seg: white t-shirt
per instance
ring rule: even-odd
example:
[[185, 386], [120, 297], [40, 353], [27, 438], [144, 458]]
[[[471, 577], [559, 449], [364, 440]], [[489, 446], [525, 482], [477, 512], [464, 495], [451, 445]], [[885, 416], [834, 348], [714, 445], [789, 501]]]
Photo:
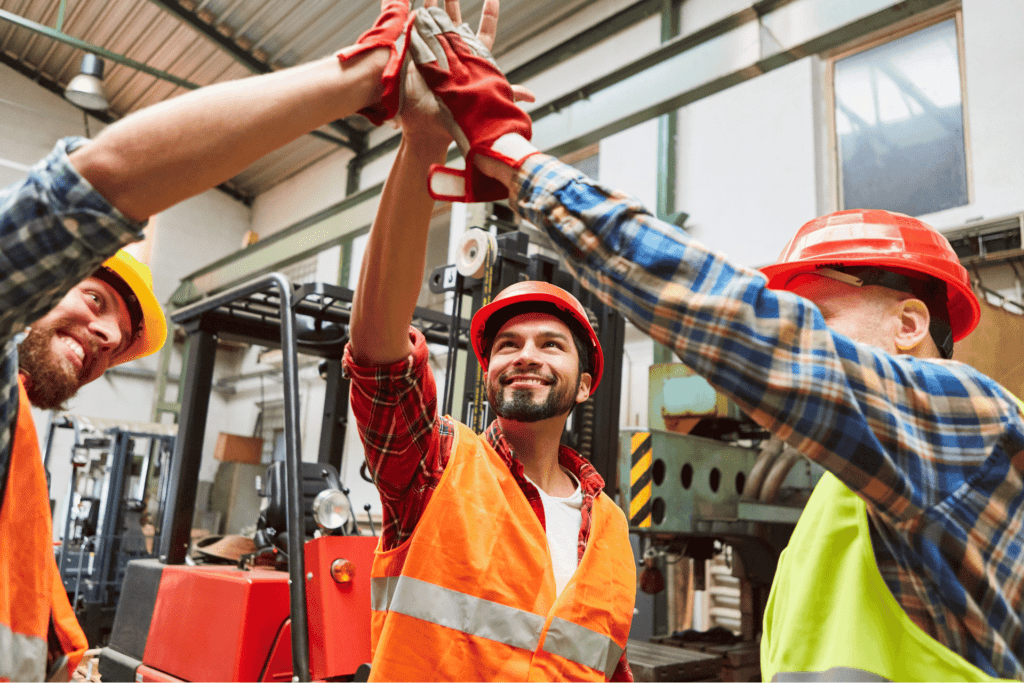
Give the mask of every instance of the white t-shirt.
[[574, 476], [563, 468], [575, 485], [575, 492], [566, 498], [553, 497], [547, 494], [538, 486], [537, 489], [541, 498], [545, 515], [545, 522], [549, 551], [552, 561], [556, 586], [556, 594], [560, 594], [575, 572], [578, 562], [578, 540], [582, 522], [582, 491], [579, 483]]

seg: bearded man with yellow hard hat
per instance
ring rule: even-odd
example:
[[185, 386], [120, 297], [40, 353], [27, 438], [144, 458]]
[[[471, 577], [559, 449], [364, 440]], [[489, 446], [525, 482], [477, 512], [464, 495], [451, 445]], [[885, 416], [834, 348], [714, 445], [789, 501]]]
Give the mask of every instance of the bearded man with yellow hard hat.
[[0, 508], [0, 635], [14, 646], [5, 661], [4, 677], [18, 681], [38, 663], [46, 662], [47, 676], [63, 675], [89, 647], [70, 604], [50, 549], [52, 534], [48, 488], [30, 405], [46, 409], [59, 409], [84, 385], [98, 378], [110, 367], [154, 353], [163, 346], [167, 333], [166, 319], [153, 291], [150, 269], [122, 249], [67, 292], [52, 309], [6, 344], [17, 345], [17, 353], [5, 353], [0, 377], [11, 378], [15, 359], [18, 375], [2, 411], [14, 428], [3, 430], [5, 458], [0, 463], [0, 481], [9, 504]]

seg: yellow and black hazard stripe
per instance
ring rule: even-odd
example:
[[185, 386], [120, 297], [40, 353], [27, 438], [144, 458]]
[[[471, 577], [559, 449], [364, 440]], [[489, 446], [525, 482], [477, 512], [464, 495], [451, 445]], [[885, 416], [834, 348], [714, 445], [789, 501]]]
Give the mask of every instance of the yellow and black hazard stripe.
[[631, 465], [630, 480], [631, 484], [630, 501], [630, 526], [644, 528], [651, 526], [652, 463], [652, 456], [651, 435], [647, 432], [636, 432], [631, 437]]

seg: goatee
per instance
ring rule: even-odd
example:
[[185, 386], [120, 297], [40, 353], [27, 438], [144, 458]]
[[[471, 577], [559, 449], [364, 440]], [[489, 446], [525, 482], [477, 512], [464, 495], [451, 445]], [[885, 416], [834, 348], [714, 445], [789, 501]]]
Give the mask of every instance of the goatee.
[[56, 335], [55, 328], [33, 326], [18, 347], [19, 369], [24, 376], [26, 392], [31, 403], [38, 408], [54, 410], [66, 410], [66, 402], [74, 396], [80, 387], [80, 382], [74, 371], [53, 352], [53, 341]]

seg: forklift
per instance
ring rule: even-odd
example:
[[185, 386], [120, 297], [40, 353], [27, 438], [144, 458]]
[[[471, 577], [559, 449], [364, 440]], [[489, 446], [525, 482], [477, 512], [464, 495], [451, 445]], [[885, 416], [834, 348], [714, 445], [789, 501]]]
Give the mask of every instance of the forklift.
[[[365, 680], [370, 668], [370, 573], [377, 538], [358, 535], [353, 509], [338, 478], [346, 425], [349, 382], [340, 372], [351, 308], [352, 290], [323, 283], [295, 285], [280, 273], [271, 273], [179, 309], [170, 318], [186, 332], [188, 349], [181, 387], [181, 416], [169, 473], [165, 517], [157, 557], [129, 562], [108, 646], [99, 653], [101, 675], [108, 680], [162, 681], [181, 680], [259, 681], [304, 680]], [[256, 551], [242, 556], [235, 566], [186, 564], [217, 340], [221, 339], [281, 349], [284, 387], [285, 459], [270, 465], [261, 494], [264, 499], [255, 536]], [[461, 302], [468, 297], [474, 311], [503, 287], [521, 279], [542, 279], [575, 290], [592, 317], [604, 348], [622, 348], [624, 319], [580, 289], [552, 258], [528, 253], [529, 238], [512, 229], [497, 237], [484, 277], [463, 276], [453, 265], [437, 269], [428, 280], [432, 291], [453, 291], [456, 303], [454, 316], [418, 307], [412, 321], [430, 343], [449, 347], [444, 410], [481, 430], [490, 416], [479, 389], [480, 379], [474, 355], [468, 350], [469, 323], [461, 317]], [[565, 439], [589, 458], [613, 489], [616, 480], [618, 407], [622, 354], [610, 354], [606, 382], [579, 412]], [[317, 463], [300, 462], [297, 352], [322, 358], [321, 371], [327, 387]], [[465, 357], [464, 391], [456, 406], [456, 351]]]
[[126, 567], [130, 560], [151, 556], [158, 541], [160, 485], [168, 482], [160, 473], [166, 471], [175, 440], [176, 426], [93, 418], [67, 413], [58, 413], [49, 421], [43, 465], [49, 467], [56, 459], [58, 452], [70, 456], [71, 472], [57, 527], [59, 534], [56, 556], [60, 577], [88, 641], [95, 645], [104, 645], [109, 637]]

